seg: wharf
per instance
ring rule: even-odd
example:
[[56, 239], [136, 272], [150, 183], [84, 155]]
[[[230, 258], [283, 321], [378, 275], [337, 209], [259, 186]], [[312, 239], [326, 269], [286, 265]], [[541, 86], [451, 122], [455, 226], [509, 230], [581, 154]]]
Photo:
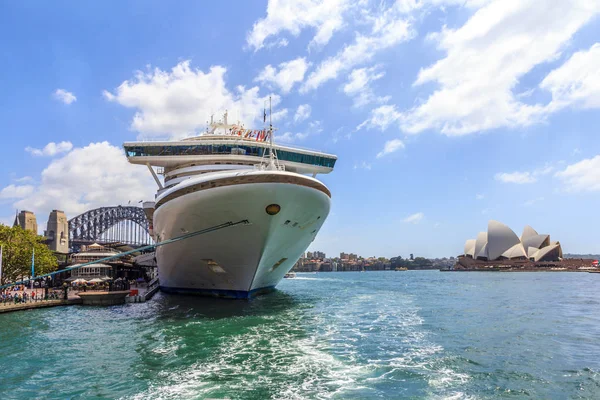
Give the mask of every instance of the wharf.
[[68, 299], [28, 301], [24, 303], [4, 303], [0, 302], [0, 314], [9, 312], [33, 309], [74, 305], [113, 305], [127, 303], [141, 303], [150, 300], [159, 290], [158, 279], [156, 278], [147, 285], [132, 288], [132, 290], [109, 292], [92, 290], [85, 292], [69, 290]]

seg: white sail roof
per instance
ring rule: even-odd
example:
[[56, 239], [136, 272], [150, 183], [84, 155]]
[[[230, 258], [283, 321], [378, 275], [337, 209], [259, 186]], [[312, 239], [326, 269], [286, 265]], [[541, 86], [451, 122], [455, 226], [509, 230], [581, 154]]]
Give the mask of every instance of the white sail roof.
[[535, 255], [534, 261], [547, 261], [554, 260], [560, 257], [561, 252], [560, 244], [556, 244], [547, 246], [537, 251]]
[[523, 246], [527, 249], [530, 247], [534, 247], [537, 249], [539, 249], [546, 246], [550, 244], [549, 242], [550, 236], [545, 234], [535, 234], [537, 235], [529, 236], [522, 240]]
[[[487, 232], [479, 232], [476, 239], [474, 251], [474, 257], [479, 257], [480, 252], [487, 242]], [[486, 256], [487, 257], [487, 253], [484, 253]]]
[[528, 258], [535, 258], [536, 253], [540, 250], [534, 247], [529, 247], [527, 250], [527, 254]]
[[474, 257], [474, 252], [476, 240], [474, 239], [470, 239], [466, 241], [464, 249], [464, 253], [465, 255], [469, 255], [472, 257]]
[[510, 249], [515, 245], [520, 243], [519, 237], [506, 225], [498, 221], [490, 220], [488, 223], [488, 240], [487, 244], [488, 258], [490, 260], [494, 260], [500, 257], [505, 251]]
[[520, 238], [521, 241], [523, 241], [528, 238], [534, 236], [538, 235], [537, 231], [530, 226], [528, 225], [526, 225]]
[[559, 242], [551, 242], [548, 234], [538, 234], [530, 225], [526, 225], [520, 238], [506, 225], [498, 221], [490, 220], [488, 223], [488, 228], [487, 232], [479, 232], [476, 239], [467, 240], [465, 244], [465, 254], [477, 259], [482, 259], [492, 261], [496, 260], [501, 257], [509, 259], [521, 258], [523, 257], [539, 261], [552, 261], [560, 259], [563, 257], [562, 249]]
[[502, 255], [504, 257], [508, 259], [513, 259], [521, 257], [527, 257], [527, 254], [522, 244], [521, 243], [517, 243], [509, 249], [505, 251]]
[[476, 255], [476, 258], [482, 258], [486, 260], [488, 259], [487, 244], [486, 242], [483, 247], [481, 249]]

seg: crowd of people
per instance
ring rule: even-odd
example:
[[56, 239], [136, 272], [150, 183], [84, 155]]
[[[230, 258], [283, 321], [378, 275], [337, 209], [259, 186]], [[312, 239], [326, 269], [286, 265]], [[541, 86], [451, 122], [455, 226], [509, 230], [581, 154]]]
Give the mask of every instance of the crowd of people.
[[141, 277], [136, 280], [131, 280], [123, 278], [118, 278], [114, 280], [110, 279], [102, 282], [92, 282], [81, 279], [82, 280], [71, 282], [58, 282], [58, 286], [54, 281], [54, 285], [44, 282], [35, 282], [34, 287], [30, 289], [28, 285], [16, 285], [6, 289], [0, 289], [0, 306], [7, 306], [17, 304], [31, 303], [52, 300], [67, 299], [69, 292], [80, 292], [100, 290], [102, 291], [125, 290], [147, 286], [147, 281]]
[[32, 290], [29, 292], [26, 290], [18, 290], [21, 288], [17, 288], [17, 290], [4, 291], [0, 292], [0, 304], [3, 305], [26, 303], [36, 302], [48, 300], [57, 300], [61, 299], [61, 295], [60, 291], [54, 290], [44, 290], [42, 291]]

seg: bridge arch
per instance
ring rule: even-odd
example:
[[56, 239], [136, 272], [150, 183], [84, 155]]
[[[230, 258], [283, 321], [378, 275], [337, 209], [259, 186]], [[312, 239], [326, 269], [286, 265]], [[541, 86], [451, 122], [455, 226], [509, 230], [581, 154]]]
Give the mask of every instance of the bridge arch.
[[88, 211], [73, 218], [68, 221], [69, 239], [71, 243], [101, 242], [119, 242], [134, 245], [140, 245], [151, 244], [152, 240], [149, 234], [149, 224], [142, 208], [129, 206], [116, 206], [114, 207], [102, 207]]

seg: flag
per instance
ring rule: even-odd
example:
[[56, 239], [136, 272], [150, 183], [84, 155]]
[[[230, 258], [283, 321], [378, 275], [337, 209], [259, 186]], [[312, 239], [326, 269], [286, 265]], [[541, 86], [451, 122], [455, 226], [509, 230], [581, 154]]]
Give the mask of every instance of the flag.
[[263, 114], [263, 122], [266, 123], [266, 109], [265, 107]]

